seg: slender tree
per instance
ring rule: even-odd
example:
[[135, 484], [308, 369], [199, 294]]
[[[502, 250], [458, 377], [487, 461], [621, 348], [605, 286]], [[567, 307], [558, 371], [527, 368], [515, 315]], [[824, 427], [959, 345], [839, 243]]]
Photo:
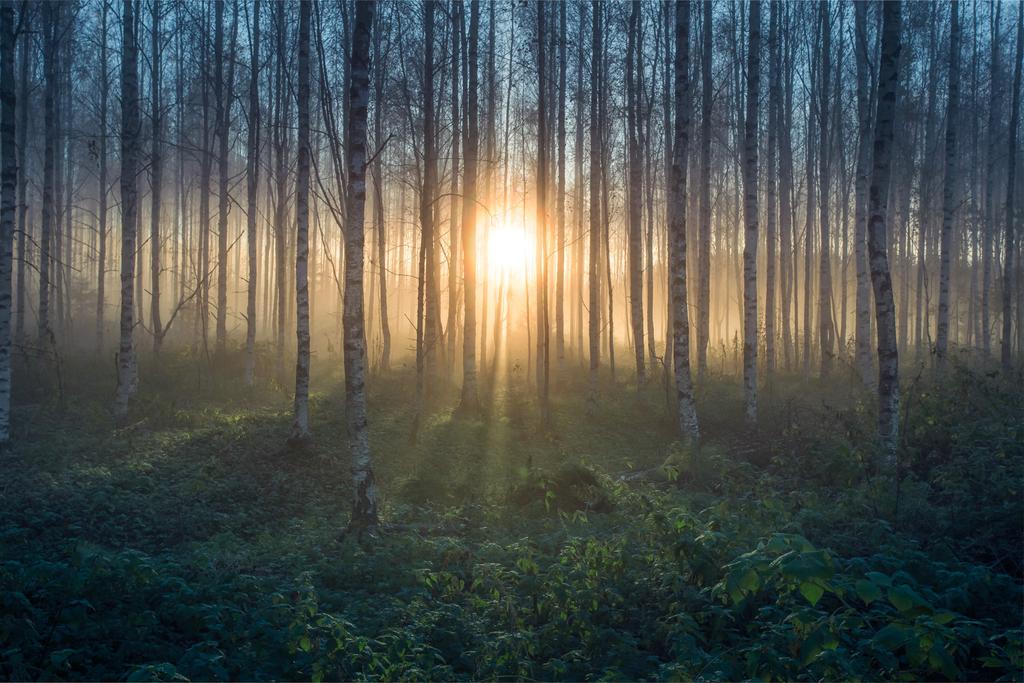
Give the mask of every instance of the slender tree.
[[290, 439], [294, 442], [302, 442], [310, 438], [308, 398], [310, 363], [310, 327], [308, 273], [308, 248], [310, 157], [310, 66], [309, 49], [311, 2], [301, 2], [299, 8], [297, 108], [298, 116], [296, 195], [296, 266], [295, 270], [297, 347], [295, 381], [294, 420]]
[[745, 226], [743, 256], [743, 335], [743, 370], [745, 405], [745, 419], [750, 426], [757, 421], [757, 340], [758, 336], [757, 305], [757, 253], [759, 216], [757, 188], [758, 178], [758, 128], [760, 85], [760, 0], [751, 0], [749, 8], [747, 67], [747, 82], [743, 163], [744, 222]]
[[943, 189], [943, 213], [940, 258], [940, 277], [936, 349], [937, 360], [940, 366], [945, 364], [948, 351], [949, 338], [951, 254], [955, 213], [957, 175], [956, 166], [958, 117], [959, 117], [960, 45], [959, 5], [957, 0], [953, 0], [950, 5], [951, 17], [948, 96], [946, 118], [944, 178]]
[[679, 432], [695, 446], [699, 440], [699, 426], [693, 397], [690, 367], [690, 332], [687, 296], [687, 173], [689, 162], [689, 146], [691, 106], [689, 68], [690, 3], [683, 0], [676, 0], [674, 23], [675, 43], [673, 97], [675, 113], [672, 155], [670, 199], [671, 203], [669, 248], [671, 264], [671, 287], [673, 334], [673, 353]]
[[855, 230], [854, 245], [856, 266], [855, 333], [855, 363], [860, 378], [866, 385], [871, 383], [872, 362], [870, 353], [871, 337], [870, 312], [870, 277], [867, 253], [867, 200], [871, 147], [871, 93], [867, 19], [868, 3], [855, 3], [855, 46], [857, 81], [858, 136], [855, 178]]
[[1001, 363], [1004, 373], [1011, 371], [1012, 333], [1011, 309], [1012, 295], [1014, 287], [1020, 288], [1020, 282], [1013, 282], [1016, 273], [1014, 269], [1015, 245], [1015, 219], [1014, 208], [1016, 173], [1016, 160], [1018, 145], [1018, 130], [1020, 118], [1020, 109], [1022, 70], [1024, 59], [1024, 3], [1019, 3], [1018, 8], [1016, 50], [1009, 134], [1004, 250], [1005, 249], [1002, 303], [1003, 312], [1002, 331]]
[[2, 161], [0, 168], [0, 444], [6, 443], [10, 437], [12, 281], [12, 266], [16, 208], [16, 187], [18, 174], [16, 136], [16, 97], [14, 67], [16, 37], [14, 23], [14, 0], [4, 0], [0, 5], [0, 157]]
[[464, 148], [465, 158], [462, 211], [464, 288], [463, 383], [460, 409], [469, 412], [475, 412], [478, 404], [476, 344], [476, 301], [477, 279], [476, 266], [477, 244], [477, 195], [479, 139], [478, 124], [478, 87], [479, 0], [470, 0], [470, 17], [468, 43], [468, 59], [466, 115], [467, 122]]
[[150, 230], [150, 247], [151, 261], [150, 290], [151, 294], [150, 321], [153, 333], [153, 353], [159, 353], [164, 336], [160, 307], [161, 242], [160, 217], [163, 185], [162, 128], [161, 69], [161, 0], [152, 0], [151, 53], [150, 57], [151, 77], [150, 81], [151, 109], [150, 195], [151, 201]]
[[598, 85], [600, 80], [602, 45], [602, 31], [601, 22], [602, 4], [597, 0], [591, 0], [592, 23], [591, 80], [590, 105], [590, 135], [589, 192], [590, 214], [588, 275], [589, 349], [589, 402], [594, 405], [597, 400], [600, 353], [601, 310], [600, 303], [599, 273], [601, 242], [600, 180], [601, 166], [601, 121], [599, 113], [600, 94]]
[[356, 3], [348, 89], [349, 112], [346, 130], [347, 174], [345, 248], [345, 282], [343, 309], [346, 421], [349, 450], [352, 461], [354, 490], [352, 524], [358, 528], [374, 527], [378, 521], [378, 495], [372, 467], [369, 439], [365, 384], [366, 366], [366, 342], [363, 297], [364, 259], [364, 220], [366, 189], [367, 139], [367, 111], [369, 96], [370, 43], [375, 5], [371, 0]]
[[890, 462], [895, 460], [899, 423], [899, 379], [894, 300], [887, 251], [888, 240], [890, 171], [896, 102], [899, 85], [899, 65], [901, 46], [901, 4], [899, 0], [891, 0], [882, 5], [883, 23], [878, 78], [877, 111], [875, 117], [872, 158], [873, 164], [869, 193], [868, 247], [875, 306], [879, 371], [878, 389], [879, 405], [878, 415], [879, 435], [885, 455]]
[[641, 3], [634, 1], [629, 18], [626, 60], [627, 128], [628, 154], [628, 247], [630, 319], [638, 389], [646, 382], [643, 316], [643, 279], [642, 182], [642, 161], [637, 132], [637, 123], [639, 103], [635, 73], [636, 69]]
[[258, 276], [257, 239], [257, 208], [260, 166], [260, 136], [261, 116], [259, 90], [260, 62], [260, 26], [261, 0], [253, 0], [253, 18], [250, 59], [250, 77], [248, 99], [247, 182], [247, 214], [246, 229], [248, 253], [247, 300], [246, 313], [246, 349], [244, 379], [247, 386], [252, 386], [255, 381], [255, 345], [257, 326], [257, 314], [256, 307]]
[[114, 415], [121, 420], [127, 415], [128, 404], [138, 388], [138, 375], [133, 337], [134, 321], [134, 294], [136, 239], [138, 212], [137, 176], [139, 164], [140, 117], [139, 112], [138, 67], [134, 0], [123, 0], [122, 22], [123, 26], [121, 77], [121, 169], [120, 180], [122, 221], [120, 343], [117, 359], [117, 387], [114, 405]]

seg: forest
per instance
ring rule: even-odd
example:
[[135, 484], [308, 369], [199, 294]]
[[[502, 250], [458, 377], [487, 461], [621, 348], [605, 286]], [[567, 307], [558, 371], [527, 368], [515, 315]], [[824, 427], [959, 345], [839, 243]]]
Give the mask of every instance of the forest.
[[1018, 0], [0, 0], [0, 678], [11, 680], [1024, 680], [1024, 242], [1020, 134], [1024, 4]]

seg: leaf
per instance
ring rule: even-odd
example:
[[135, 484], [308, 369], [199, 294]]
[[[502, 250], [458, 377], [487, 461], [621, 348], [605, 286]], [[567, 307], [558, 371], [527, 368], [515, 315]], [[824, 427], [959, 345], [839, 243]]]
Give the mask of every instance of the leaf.
[[875, 643], [881, 647], [891, 652], [894, 651], [907, 642], [907, 634], [904, 628], [895, 624], [889, 624], [878, 632], [874, 638]]
[[856, 582], [855, 587], [858, 596], [864, 603], [869, 605], [874, 601], [880, 599], [882, 595], [881, 589], [875, 583], [861, 579]]
[[939, 610], [932, 617], [937, 624], [943, 625], [948, 623], [955, 619], [956, 614], [948, 610]]
[[904, 585], [893, 587], [888, 593], [888, 597], [890, 601], [900, 612], [909, 613], [913, 611], [920, 612], [928, 612], [933, 611], [931, 607], [918, 593], [908, 586]]
[[874, 583], [881, 586], [888, 587], [892, 587], [892, 580], [888, 575], [878, 572], [867, 572], [865, 576]]
[[751, 567], [741, 578], [739, 581], [740, 588], [747, 592], [755, 592], [760, 586], [760, 578], [756, 571]]
[[299, 641], [299, 648], [304, 652], [310, 652], [312, 648], [311, 641], [307, 635], [303, 635]]
[[816, 583], [804, 581], [798, 586], [801, 593], [808, 601], [812, 607], [816, 605], [824, 593], [824, 588]]

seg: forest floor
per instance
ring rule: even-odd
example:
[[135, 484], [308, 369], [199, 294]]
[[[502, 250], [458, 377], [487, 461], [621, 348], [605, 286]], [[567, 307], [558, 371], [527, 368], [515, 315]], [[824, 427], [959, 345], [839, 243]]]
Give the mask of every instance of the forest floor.
[[[371, 379], [371, 439], [387, 524], [376, 539], [346, 536], [350, 487], [341, 381], [336, 373], [316, 377], [312, 402], [313, 444], [299, 451], [286, 448], [291, 408], [289, 388], [264, 383], [249, 391], [240, 385], [240, 358], [198, 370], [190, 358], [166, 354], [160, 365], [143, 364], [141, 391], [128, 423], [117, 427], [109, 416], [112, 368], [106, 363], [70, 360], [63, 368], [63, 402], [40, 369], [17, 371], [13, 444], [0, 455], [0, 675], [5, 679], [253, 680], [288, 679], [685, 679], [1022, 679], [1022, 601], [1024, 597], [1024, 387], [991, 374], [957, 368], [941, 383], [913, 377], [906, 385], [899, 478], [874, 457], [872, 397], [844, 375], [827, 384], [783, 375], [762, 392], [758, 430], [743, 429], [740, 384], [715, 375], [697, 386], [704, 445], [697, 453], [678, 445], [660, 379], [639, 392], [625, 379], [604, 384], [597, 407], [587, 408], [585, 374], [572, 370], [554, 395], [552, 429], [540, 429], [535, 402], [521, 372], [487, 398], [487, 414], [469, 419], [442, 408], [426, 416], [413, 443], [413, 376], [405, 369]], [[455, 390], [437, 396], [438, 406], [455, 406]]]

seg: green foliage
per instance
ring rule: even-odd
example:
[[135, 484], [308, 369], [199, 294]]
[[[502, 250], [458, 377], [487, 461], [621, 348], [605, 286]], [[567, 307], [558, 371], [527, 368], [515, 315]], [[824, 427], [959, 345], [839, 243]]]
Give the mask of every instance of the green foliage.
[[[336, 378], [322, 378], [313, 402], [314, 445], [300, 453], [283, 449], [289, 421], [287, 396], [267, 385], [245, 393], [205, 376], [201, 392], [174, 359], [144, 392], [132, 426], [115, 428], [91, 400], [56, 416], [47, 405], [2, 458], [6, 478], [0, 499], [0, 677], [11, 679], [246, 680], [743, 679], [805, 680], [1022, 679], [1022, 549], [1020, 393], [990, 379], [955, 377], [942, 386], [914, 386], [900, 484], [873, 459], [870, 413], [861, 401], [779, 381], [755, 438], [736, 429], [740, 391], [723, 379], [700, 387], [706, 440], [699, 452], [673, 444], [671, 413], [665, 413], [659, 388], [604, 401], [588, 416], [578, 392], [554, 397], [555, 429], [539, 430], [526, 389], [517, 384], [495, 393], [481, 419], [463, 419], [447, 411], [430, 414], [410, 443], [409, 377], [401, 373], [372, 383], [372, 438], [390, 527], [366, 546], [341, 533], [347, 521], [349, 484], [343, 444], [343, 405], [333, 391]], [[160, 402], [156, 392], [182, 398]]]

